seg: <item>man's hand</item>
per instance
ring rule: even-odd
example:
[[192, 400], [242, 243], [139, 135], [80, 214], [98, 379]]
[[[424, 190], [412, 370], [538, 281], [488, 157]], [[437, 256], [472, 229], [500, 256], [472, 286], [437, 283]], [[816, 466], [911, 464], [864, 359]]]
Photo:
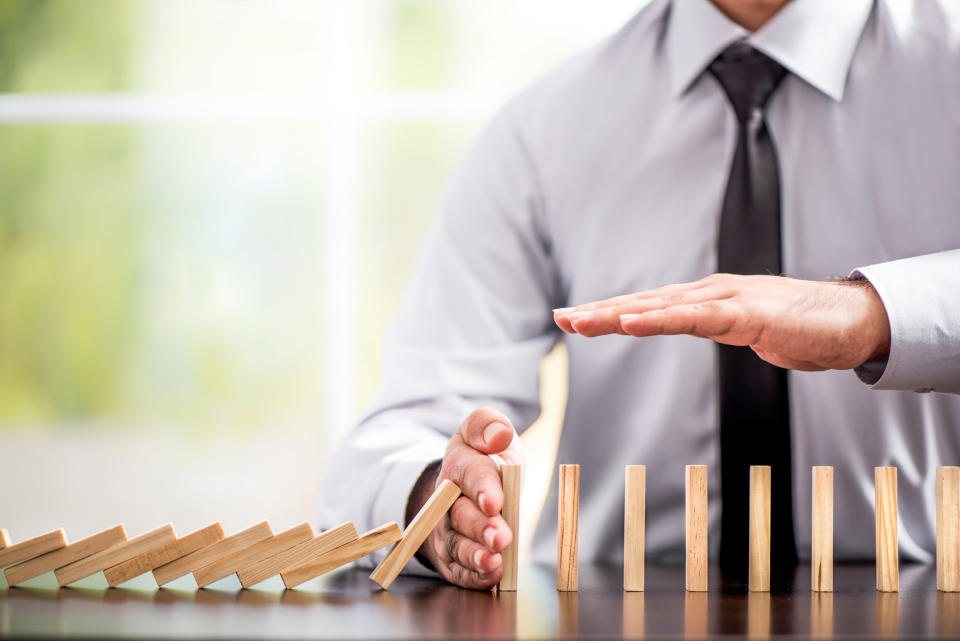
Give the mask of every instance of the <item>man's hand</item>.
[[492, 409], [478, 409], [468, 416], [451, 439], [435, 479], [420, 479], [409, 500], [414, 513], [420, 508], [441, 480], [449, 479], [459, 486], [463, 494], [455, 501], [447, 516], [431, 533], [419, 551], [447, 581], [466, 588], [489, 589], [498, 583], [502, 575], [501, 551], [510, 544], [514, 535], [500, 514], [504, 499], [499, 468], [493, 454], [505, 463], [524, 464], [524, 458], [520, 443], [508, 418]]
[[856, 367], [868, 360], [888, 354], [890, 343], [889, 322], [882, 301], [868, 281], [819, 282], [772, 276], [749, 276], [714, 274], [696, 282], [672, 285], [644, 292], [617, 297], [576, 307], [555, 310], [555, 321], [564, 331], [590, 337], [615, 333], [640, 337], [656, 335], [687, 334], [733, 345], [748, 345], [763, 359], [779, 367], [801, 370], [848, 369]]

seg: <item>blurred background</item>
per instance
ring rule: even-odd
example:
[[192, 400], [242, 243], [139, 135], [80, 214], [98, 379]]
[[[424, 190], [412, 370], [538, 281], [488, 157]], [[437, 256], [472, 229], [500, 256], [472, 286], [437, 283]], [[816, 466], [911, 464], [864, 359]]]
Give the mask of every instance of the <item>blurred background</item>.
[[[0, 3], [0, 299], [0, 523], [17, 541], [63, 525], [73, 540], [123, 521], [130, 536], [172, 520], [180, 535], [219, 519], [228, 532], [268, 518], [276, 531], [304, 520], [315, 523], [316, 483], [324, 459], [370, 403], [379, 385], [381, 336], [403, 291], [457, 159], [488, 118], [507, 98], [561, 61], [615, 30], [644, 3], [640, 0], [607, 0], [597, 3], [520, 0], [5, 0]], [[545, 413], [526, 437], [536, 452], [525, 498], [530, 507], [542, 500], [565, 400], [565, 359], [554, 351], [541, 368]]]

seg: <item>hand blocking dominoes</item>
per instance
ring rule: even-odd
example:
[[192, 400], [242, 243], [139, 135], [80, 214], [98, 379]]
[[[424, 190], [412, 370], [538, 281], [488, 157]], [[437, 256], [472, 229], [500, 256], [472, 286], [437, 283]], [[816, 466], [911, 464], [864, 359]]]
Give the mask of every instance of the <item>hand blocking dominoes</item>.
[[[110, 588], [150, 572], [160, 587], [191, 573], [200, 589], [235, 573], [245, 590], [277, 574], [290, 589], [383, 548], [394, 545], [369, 578], [387, 590], [462, 492], [456, 484], [444, 479], [405, 530], [391, 522], [361, 535], [350, 521], [316, 535], [306, 522], [275, 535], [265, 520], [228, 537], [218, 522], [178, 538], [171, 523], [129, 539], [122, 524], [70, 543], [63, 528], [14, 544], [6, 529], [0, 529], [0, 562], [9, 585], [16, 585], [51, 571], [62, 587], [103, 571]], [[937, 586], [939, 591], [960, 592], [960, 467], [938, 467], [936, 529]], [[697, 592], [708, 590], [708, 467], [691, 464], [685, 468], [686, 591]], [[897, 471], [895, 467], [876, 467], [875, 474], [876, 591], [893, 593], [899, 590]], [[815, 592], [833, 591], [833, 467], [812, 467], [811, 589]], [[578, 540], [580, 465], [561, 465], [558, 472], [557, 589], [563, 592], [578, 590]], [[762, 592], [770, 590], [770, 555], [771, 467], [753, 465], [750, 470], [749, 525], [749, 591]], [[646, 467], [629, 464], [625, 470], [624, 515], [624, 591], [643, 591]], [[504, 568], [499, 591], [517, 591], [521, 466], [503, 464], [501, 471], [505, 498], [502, 515], [515, 536], [502, 555]]]

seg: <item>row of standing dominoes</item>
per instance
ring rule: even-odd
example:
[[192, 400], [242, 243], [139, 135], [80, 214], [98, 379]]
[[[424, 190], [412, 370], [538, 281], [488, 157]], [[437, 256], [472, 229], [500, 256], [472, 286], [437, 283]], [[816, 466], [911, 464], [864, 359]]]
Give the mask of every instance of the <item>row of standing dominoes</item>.
[[[370, 576], [373, 581], [387, 590], [461, 493], [459, 487], [445, 479], [402, 533], [397, 523], [388, 523], [361, 536], [350, 521], [316, 536], [306, 522], [275, 535], [264, 521], [226, 538], [219, 522], [178, 538], [171, 523], [128, 540], [121, 525], [68, 544], [63, 528], [13, 545], [6, 530], [0, 529], [0, 561], [8, 583], [13, 586], [53, 570], [61, 587], [102, 571], [111, 587], [151, 571], [159, 586], [192, 573], [199, 588], [235, 573], [244, 589], [279, 574], [288, 589], [390, 545], [396, 544]], [[960, 591], [960, 467], [937, 467], [936, 551], [938, 591]], [[895, 467], [876, 467], [875, 472], [875, 505], [877, 590], [887, 592], [899, 590], [897, 518], [897, 472]], [[686, 590], [706, 591], [708, 562], [707, 466], [686, 466], [685, 530], [686, 534]], [[817, 466], [812, 468], [811, 590], [833, 591], [833, 467]], [[578, 590], [579, 465], [559, 466], [557, 556], [557, 590]], [[750, 467], [749, 590], [770, 590], [770, 466]], [[625, 471], [624, 552], [624, 590], [644, 590], [645, 465], [629, 465]], [[501, 466], [504, 494], [503, 517], [513, 533], [513, 541], [503, 552], [502, 591], [516, 591], [517, 585], [521, 469], [516, 465]]]
[[388, 588], [460, 494], [460, 488], [445, 479], [403, 532], [395, 521], [360, 535], [351, 521], [316, 535], [308, 523], [304, 523], [274, 535], [266, 520], [226, 538], [220, 524], [216, 523], [178, 538], [171, 523], [128, 540], [123, 526], [119, 525], [69, 544], [62, 528], [13, 545], [6, 530], [0, 529], [0, 567], [6, 567], [4, 574], [9, 585], [16, 585], [52, 571], [62, 587], [103, 571], [110, 588], [150, 572], [160, 587], [191, 573], [200, 589], [235, 573], [244, 589], [279, 574], [286, 588], [291, 588], [390, 545], [396, 544], [370, 576], [383, 589]]
[[[938, 591], [960, 592], [960, 467], [937, 467], [936, 555]], [[896, 467], [876, 467], [875, 472], [875, 516], [876, 590], [882, 592], [899, 591], [897, 472]], [[706, 591], [708, 570], [708, 490], [706, 465], [689, 465], [685, 470], [686, 591]], [[750, 591], [770, 591], [771, 467], [751, 465], [749, 497], [749, 554], [748, 583]], [[812, 475], [811, 589], [817, 591], [833, 591], [833, 467], [814, 466]], [[625, 473], [624, 545], [624, 591], [644, 590], [644, 532], [646, 471], [643, 465], [628, 465]], [[577, 543], [579, 488], [579, 465], [561, 465], [559, 472], [557, 590], [577, 591]], [[505, 476], [505, 492], [519, 491], [507, 485]]]

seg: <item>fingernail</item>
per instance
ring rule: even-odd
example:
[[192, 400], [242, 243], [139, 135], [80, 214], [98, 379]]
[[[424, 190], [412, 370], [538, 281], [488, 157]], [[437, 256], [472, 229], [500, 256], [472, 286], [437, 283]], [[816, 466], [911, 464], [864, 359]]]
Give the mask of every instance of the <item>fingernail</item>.
[[625, 322], [629, 323], [635, 321], [640, 318], [641, 314], [623, 314], [619, 316], [621, 324]]
[[497, 433], [503, 429], [507, 429], [505, 425], [499, 422], [495, 422], [487, 426], [482, 433], [482, 437], [485, 444], [489, 442]]
[[583, 311], [579, 312], [575, 312], [569, 315], [574, 322], [588, 318], [592, 316], [594, 312], [588, 311]]
[[482, 538], [489, 548], [493, 549], [495, 541], [496, 533], [496, 528], [491, 526], [484, 529], [482, 534]]
[[485, 496], [485, 492], [480, 492], [477, 496], [477, 504], [479, 508], [480, 506], [481, 511], [485, 511], [483, 509], [483, 504]]
[[556, 314], [565, 314], [570, 312], [575, 308], [571, 307], [559, 307], [561, 308], [557, 308], [553, 309], [553, 313]]
[[482, 564], [483, 556], [483, 550], [477, 550], [473, 556], [473, 561], [475, 566], [478, 567]]

